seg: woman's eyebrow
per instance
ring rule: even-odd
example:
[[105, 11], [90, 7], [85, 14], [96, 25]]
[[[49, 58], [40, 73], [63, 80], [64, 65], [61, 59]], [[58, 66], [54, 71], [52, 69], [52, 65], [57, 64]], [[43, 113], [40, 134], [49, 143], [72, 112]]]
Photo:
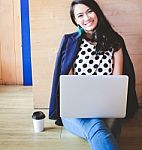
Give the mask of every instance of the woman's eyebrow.
[[[84, 13], [84, 12], [79, 12], [75, 15], [79, 15]], [[86, 13], [87, 12], [91, 10], [89, 7], [85, 12]]]
[[79, 15], [84, 13], [82, 12], [78, 13], [75, 15]]

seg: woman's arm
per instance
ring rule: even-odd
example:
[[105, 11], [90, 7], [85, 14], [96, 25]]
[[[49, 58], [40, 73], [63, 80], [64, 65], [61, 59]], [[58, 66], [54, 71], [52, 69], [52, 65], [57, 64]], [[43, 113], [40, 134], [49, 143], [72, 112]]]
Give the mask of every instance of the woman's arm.
[[69, 75], [73, 75], [74, 73], [73, 72], [73, 68], [71, 68], [68, 74]]
[[113, 75], [119, 75], [123, 73], [123, 54], [122, 49], [121, 47], [118, 51], [114, 52], [114, 64]]

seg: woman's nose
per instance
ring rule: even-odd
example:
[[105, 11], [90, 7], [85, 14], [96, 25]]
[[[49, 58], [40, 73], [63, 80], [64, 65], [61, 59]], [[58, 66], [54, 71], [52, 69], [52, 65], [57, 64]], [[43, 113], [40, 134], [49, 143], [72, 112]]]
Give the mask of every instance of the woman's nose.
[[85, 21], [89, 19], [90, 17], [89, 18], [88, 14], [84, 14], [84, 19]]

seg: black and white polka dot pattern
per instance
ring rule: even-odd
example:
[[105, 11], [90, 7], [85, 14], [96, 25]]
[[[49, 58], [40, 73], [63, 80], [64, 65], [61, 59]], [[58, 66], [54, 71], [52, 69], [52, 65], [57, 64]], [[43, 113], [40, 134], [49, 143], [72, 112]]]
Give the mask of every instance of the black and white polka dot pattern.
[[79, 75], [111, 75], [113, 70], [113, 50], [109, 50], [102, 53], [97, 54], [96, 51], [96, 47], [88, 42], [84, 39], [83, 38], [80, 46], [80, 50], [75, 61], [73, 66], [74, 68], [74, 74]]

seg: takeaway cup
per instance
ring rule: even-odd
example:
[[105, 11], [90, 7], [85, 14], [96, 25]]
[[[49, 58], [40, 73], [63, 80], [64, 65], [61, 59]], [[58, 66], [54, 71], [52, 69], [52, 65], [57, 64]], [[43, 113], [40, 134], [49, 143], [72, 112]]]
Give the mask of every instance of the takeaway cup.
[[42, 132], [44, 129], [44, 124], [45, 114], [41, 111], [37, 111], [33, 113], [32, 117], [34, 129], [35, 132]]

